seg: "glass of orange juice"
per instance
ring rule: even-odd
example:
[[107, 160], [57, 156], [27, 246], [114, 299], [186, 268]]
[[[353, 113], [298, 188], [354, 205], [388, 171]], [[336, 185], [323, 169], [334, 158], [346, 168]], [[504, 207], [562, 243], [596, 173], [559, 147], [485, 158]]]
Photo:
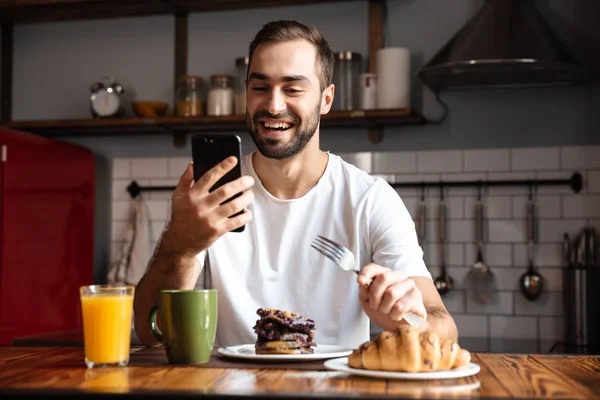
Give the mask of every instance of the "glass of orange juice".
[[84, 339], [85, 361], [88, 368], [125, 366], [129, 363], [130, 344], [134, 290], [134, 286], [126, 285], [92, 285], [80, 287], [80, 295], [82, 306]]

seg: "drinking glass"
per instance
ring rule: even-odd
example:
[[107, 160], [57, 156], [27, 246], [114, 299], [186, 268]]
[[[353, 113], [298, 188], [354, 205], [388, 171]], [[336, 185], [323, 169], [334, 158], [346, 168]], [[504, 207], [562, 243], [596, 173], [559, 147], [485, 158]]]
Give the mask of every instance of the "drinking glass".
[[80, 287], [80, 295], [82, 306], [84, 338], [85, 362], [88, 368], [126, 366], [129, 361], [134, 291], [134, 286], [126, 285], [91, 285]]

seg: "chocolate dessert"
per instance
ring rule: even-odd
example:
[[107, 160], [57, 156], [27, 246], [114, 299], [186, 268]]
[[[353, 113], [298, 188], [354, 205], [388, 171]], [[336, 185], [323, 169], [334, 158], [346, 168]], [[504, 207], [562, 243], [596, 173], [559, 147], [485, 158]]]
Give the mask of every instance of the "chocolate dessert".
[[256, 354], [313, 354], [313, 347], [317, 345], [313, 342], [314, 334], [312, 331], [315, 327], [315, 322], [294, 312], [288, 312], [275, 309], [267, 309], [259, 308], [256, 313], [261, 317], [256, 323], [254, 330], [257, 335], [257, 340], [255, 346], [255, 350]]

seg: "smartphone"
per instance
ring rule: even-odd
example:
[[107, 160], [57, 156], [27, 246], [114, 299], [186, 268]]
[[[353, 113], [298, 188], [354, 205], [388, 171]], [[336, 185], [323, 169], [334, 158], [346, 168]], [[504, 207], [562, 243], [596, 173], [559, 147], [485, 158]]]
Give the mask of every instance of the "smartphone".
[[[221, 162], [229, 156], [235, 156], [238, 160], [236, 166], [215, 183], [208, 191], [211, 192], [227, 183], [235, 180], [241, 177], [241, 161], [242, 157], [241, 150], [241, 140], [239, 136], [235, 135], [222, 135], [196, 134], [191, 138], [192, 155], [194, 174], [194, 181], [196, 181], [213, 167]], [[222, 203], [222, 205], [240, 196], [241, 192]], [[241, 226], [231, 232], [240, 232], [244, 231], [245, 226]], [[231, 218], [241, 214], [245, 211], [245, 209], [229, 217]]]

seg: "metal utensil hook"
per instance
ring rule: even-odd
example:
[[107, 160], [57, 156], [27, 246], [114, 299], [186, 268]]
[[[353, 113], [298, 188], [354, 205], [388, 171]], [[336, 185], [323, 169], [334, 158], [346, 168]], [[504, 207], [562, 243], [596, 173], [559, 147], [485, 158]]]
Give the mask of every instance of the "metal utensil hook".
[[421, 184], [421, 201], [423, 202], [425, 201], [425, 197], [426, 187], [425, 182], [422, 181]]
[[[530, 231], [527, 236], [531, 238], [532, 243], [537, 242], [538, 236], [538, 227], [536, 221], [535, 203], [533, 199], [534, 195], [535, 187], [535, 183], [531, 181], [529, 183], [529, 190], [527, 206], [528, 210], [528, 223]], [[530, 248], [532, 253], [529, 257], [533, 257], [533, 248]]]
[[444, 194], [444, 182], [442, 181], [440, 181], [440, 201], [443, 202], [444, 202], [445, 199]]
[[535, 183], [531, 182], [529, 184], [529, 191], [528, 200], [531, 202], [533, 200], [534, 188], [534, 184]]

